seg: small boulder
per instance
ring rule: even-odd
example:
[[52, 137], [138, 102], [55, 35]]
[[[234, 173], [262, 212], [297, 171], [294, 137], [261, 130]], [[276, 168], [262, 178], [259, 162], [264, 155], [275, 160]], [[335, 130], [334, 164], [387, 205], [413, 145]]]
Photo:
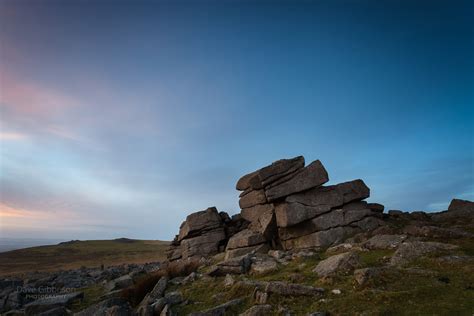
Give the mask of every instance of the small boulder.
[[277, 270], [278, 268], [277, 262], [272, 258], [266, 255], [259, 255], [252, 259], [252, 263], [250, 269], [250, 273], [255, 274], [264, 274], [272, 272]]
[[354, 272], [354, 278], [358, 285], [362, 286], [363, 285], [364, 285], [370, 280], [380, 275], [384, 270], [384, 268], [380, 267], [368, 267], [370, 268], [356, 269]]
[[223, 283], [224, 287], [228, 288], [233, 286], [235, 283], [235, 281], [233, 277], [231, 276], [233, 275], [227, 274], [225, 278], [224, 277], [224, 281]]
[[120, 277], [108, 282], [104, 287], [109, 291], [112, 291], [126, 288], [133, 285], [133, 280], [131, 276], [129, 275], [124, 275]]
[[363, 246], [367, 249], [371, 250], [376, 249], [394, 249], [398, 247], [407, 237], [406, 235], [375, 235], [364, 243], [363, 242]]
[[264, 304], [266, 305], [255, 305], [247, 310], [243, 313], [240, 314], [240, 316], [265, 316], [270, 314], [272, 309], [272, 306], [268, 304]]
[[456, 245], [448, 244], [436, 242], [430, 242], [415, 241], [411, 242], [405, 242], [400, 245], [395, 253], [392, 257], [390, 261], [390, 265], [401, 265], [405, 264], [414, 259], [426, 254], [438, 251], [453, 250], [459, 247]]
[[344, 253], [332, 256], [318, 263], [318, 264], [313, 271], [318, 274], [318, 276], [322, 277], [329, 276], [336, 273], [346, 273], [351, 271], [355, 269], [360, 263], [359, 256], [355, 253], [349, 252]]
[[226, 315], [226, 312], [232, 307], [240, 304], [245, 300], [238, 298], [240, 299], [235, 299], [227, 302], [223, 304], [217, 306], [201, 312], [199, 312], [192, 313], [188, 316], [222, 316]]
[[179, 291], [175, 291], [167, 293], [166, 293], [164, 297], [166, 301], [169, 305], [175, 305], [180, 303], [184, 300], [181, 292]]

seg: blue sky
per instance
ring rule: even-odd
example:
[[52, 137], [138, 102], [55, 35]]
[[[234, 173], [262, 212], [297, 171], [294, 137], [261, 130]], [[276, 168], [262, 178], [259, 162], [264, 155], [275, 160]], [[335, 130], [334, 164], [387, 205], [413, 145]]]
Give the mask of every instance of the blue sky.
[[125, 237], [170, 240], [187, 214], [213, 205], [232, 214], [239, 212], [235, 183], [240, 176], [281, 158], [304, 155], [308, 163], [319, 158], [327, 168], [332, 183], [362, 178], [371, 189], [371, 201], [383, 203], [389, 209], [434, 211], [445, 209], [452, 198], [474, 199], [474, 52], [473, 5], [471, 1], [321, 1], [274, 2], [228, 1], [213, 2], [87, 1], [0, 1], [0, 177], [1, 208], [0, 237], [39, 237], [81, 239]]

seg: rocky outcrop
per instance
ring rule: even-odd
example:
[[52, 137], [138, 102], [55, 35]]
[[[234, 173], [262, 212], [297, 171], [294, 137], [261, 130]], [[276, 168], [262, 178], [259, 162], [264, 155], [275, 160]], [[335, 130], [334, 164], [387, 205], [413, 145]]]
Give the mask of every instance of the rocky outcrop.
[[381, 214], [383, 210], [383, 205], [375, 203], [368, 204], [362, 201], [370, 196], [370, 190], [361, 179], [330, 186], [321, 186], [329, 180], [328, 174], [321, 162], [317, 160], [305, 167], [304, 158], [300, 156], [290, 159], [279, 160], [268, 166], [243, 176], [237, 183], [237, 189], [243, 191], [239, 203], [242, 217], [250, 222], [249, 229], [260, 233], [265, 238], [267, 243], [275, 247], [281, 247], [287, 250], [292, 249], [320, 247], [326, 247], [343, 240], [349, 236], [359, 232], [375, 229], [381, 224]]
[[239, 216], [230, 218], [228, 214], [224, 212], [219, 213], [215, 207], [211, 207], [205, 210], [193, 213], [187, 216], [186, 220], [181, 224], [179, 233], [172, 242], [167, 254], [169, 260], [187, 259], [205, 257], [213, 255], [223, 251], [230, 237], [236, 234], [247, 226], [249, 223]]
[[241, 191], [239, 202], [241, 213], [230, 219], [226, 213], [218, 213], [217, 209], [212, 208], [189, 215], [183, 223], [168, 253], [169, 260], [205, 257], [226, 250], [227, 259], [262, 250], [282, 248], [286, 250], [332, 246], [354, 234], [375, 229], [381, 224], [384, 205], [362, 201], [370, 196], [370, 190], [363, 181], [359, 179], [330, 186], [323, 186], [329, 179], [327, 171], [318, 159], [306, 166], [302, 155], [294, 158], [279, 160], [267, 166], [243, 176], [236, 184], [236, 188]]

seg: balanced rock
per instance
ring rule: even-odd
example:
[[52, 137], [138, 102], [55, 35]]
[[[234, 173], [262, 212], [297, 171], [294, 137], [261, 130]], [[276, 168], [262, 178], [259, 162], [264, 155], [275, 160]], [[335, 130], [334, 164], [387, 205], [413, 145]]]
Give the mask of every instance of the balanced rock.
[[300, 156], [290, 159], [282, 159], [275, 162], [268, 166], [253, 172], [244, 176], [237, 182], [236, 189], [240, 191], [244, 191], [248, 189], [260, 189], [286, 176], [294, 174], [295, 172], [304, 167], [304, 157]]
[[178, 240], [179, 242], [185, 238], [189, 238], [200, 235], [205, 231], [207, 231], [222, 227], [222, 219], [215, 207], [211, 207], [203, 211], [193, 213], [187, 216], [186, 220], [182, 224], [180, 228]]
[[303, 169], [299, 172], [293, 177], [287, 181], [272, 187], [266, 189], [265, 193], [267, 197], [268, 201], [273, 201], [279, 198], [287, 196], [291, 194], [299, 192], [316, 187], [325, 183], [329, 180], [327, 172], [322, 164], [318, 159]]

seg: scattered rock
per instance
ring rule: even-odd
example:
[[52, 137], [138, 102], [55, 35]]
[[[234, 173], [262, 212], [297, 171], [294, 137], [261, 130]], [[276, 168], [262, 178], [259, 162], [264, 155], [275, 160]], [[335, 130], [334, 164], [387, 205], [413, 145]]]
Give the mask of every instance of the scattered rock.
[[385, 269], [381, 267], [368, 267], [370, 268], [356, 269], [354, 272], [354, 278], [358, 285], [362, 286], [372, 279], [378, 277]]
[[265, 316], [270, 314], [272, 309], [272, 306], [267, 304], [263, 305], [255, 305], [240, 315], [241, 316]]
[[458, 246], [449, 244], [434, 242], [430, 242], [414, 241], [412, 242], [405, 242], [401, 244], [395, 253], [392, 257], [390, 261], [390, 265], [401, 265], [405, 264], [414, 259], [423, 255], [434, 252], [444, 250], [452, 250], [458, 248]]
[[164, 308], [162, 310], [160, 314], [160, 316], [170, 316], [174, 315], [174, 314], [171, 309], [171, 306], [168, 304], [166, 304]]
[[331, 292], [332, 294], [339, 295], [342, 293], [340, 289], [333, 289]]
[[253, 295], [254, 299], [257, 304], [266, 304], [268, 300], [268, 293], [263, 291], [261, 291], [256, 288]]
[[184, 300], [181, 292], [179, 291], [174, 291], [172, 292], [166, 293], [164, 298], [169, 305], [175, 305], [180, 303]]
[[277, 262], [272, 258], [266, 255], [261, 255], [254, 258], [253, 258], [251, 266], [250, 271], [253, 274], [264, 274], [272, 272], [277, 270], [278, 268]]
[[50, 297], [39, 299], [25, 305], [25, 315], [37, 315], [49, 311], [58, 307], [65, 307], [69, 305], [74, 301], [78, 300], [82, 300], [84, 296], [83, 292], [78, 292], [74, 293], [70, 293], [66, 294], [54, 295]]
[[241, 304], [244, 300], [239, 298], [240, 299], [235, 299], [207, 310], [201, 312], [191, 313], [190, 316], [222, 316], [226, 315], [227, 310], [233, 306]]
[[358, 254], [351, 252], [344, 253], [332, 256], [318, 263], [318, 264], [313, 271], [319, 275], [317, 276], [324, 277], [329, 276], [336, 273], [346, 273], [351, 271], [355, 269], [360, 263], [359, 259]]
[[251, 258], [248, 254], [240, 257], [234, 258], [221, 262], [214, 266], [208, 274], [211, 276], [224, 276], [228, 274], [240, 274], [247, 273], [250, 268], [251, 262]]
[[407, 237], [406, 235], [375, 235], [364, 243], [363, 242], [363, 247], [364, 247], [371, 250], [378, 249], [394, 249], [398, 247]]
[[413, 236], [421, 237], [438, 238], [455, 238], [474, 237], [474, 234], [469, 233], [460, 229], [452, 228], [444, 228], [433, 226], [427, 226], [409, 225], [404, 227], [403, 231], [407, 234]]
[[288, 254], [284, 251], [280, 250], [269, 250], [267, 254], [275, 259], [282, 259]]
[[231, 276], [233, 275], [227, 274], [224, 280], [224, 287], [229, 288], [227, 287], [232, 287], [235, 283], [235, 281], [233, 277]]
[[130, 310], [130, 307], [127, 301], [121, 298], [113, 298], [100, 302], [81, 311], [75, 314], [75, 316], [106, 316], [108, 313], [109, 309], [115, 306], [119, 306], [122, 307], [122, 310]]
[[129, 276], [131, 275], [124, 275], [109, 282], [104, 286], [108, 291], [112, 291], [126, 288], [133, 285], [133, 279]]

